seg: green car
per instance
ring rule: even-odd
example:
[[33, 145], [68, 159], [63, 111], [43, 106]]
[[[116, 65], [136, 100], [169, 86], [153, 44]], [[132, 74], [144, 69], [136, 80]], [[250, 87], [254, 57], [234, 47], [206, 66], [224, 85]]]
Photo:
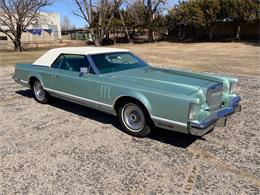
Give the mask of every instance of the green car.
[[212, 130], [217, 126], [225, 126], [227, 118], [236, 112], [241, 110], [240, 101], [240, 97], [234, 93], [235, 86], [237, 82], [237, 79], [218, 76], [202, 73], [187, 72], [176, 70], [170, 70], [152, 67], [136, 56], [127, 50], [112, 48], [88, 47], [70, 47], [66, 48], [59, 48], [50, 50], [38, 59], [32, 64], [17, 64], [13, 78], [17, 82], [33, 90], [35, 101], [46, 104], [51, 96], [53, 96], [89, 107], [117, 116], [125, 132], [134, 136], [143, 137], [147, 136], [151, 131], [153, 126], [193, 135], [202, 136]]

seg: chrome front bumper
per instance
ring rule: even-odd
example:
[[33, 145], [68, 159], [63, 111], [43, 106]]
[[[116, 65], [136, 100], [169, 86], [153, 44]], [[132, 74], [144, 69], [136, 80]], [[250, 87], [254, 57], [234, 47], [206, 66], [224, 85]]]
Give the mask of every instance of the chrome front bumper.
[[188, 122], [188, 126], [189, 128], [190, 134], [198, 136], [201, 136], [212, 130], [213, 130], [214, 127], [219, 126], [226, 126], [226, 122], [228, 117], [236, 112], [240, 112], [241, 110], [241, 106], [239, 103], [241, 100], [239, 96], [234, 96], [231, 100], [228, 107], [225, 108], [213, 114], [199, 122]]

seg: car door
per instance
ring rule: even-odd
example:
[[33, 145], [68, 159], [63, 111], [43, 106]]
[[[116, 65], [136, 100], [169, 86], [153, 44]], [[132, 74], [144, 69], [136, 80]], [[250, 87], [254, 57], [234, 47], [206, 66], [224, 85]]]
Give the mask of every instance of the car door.
[[[57, 65], [54, 61], [53, 68], [55, 69], [52, 76], [52, 85], [53, 87], [52, 92], [61, 97], [75, 102], [82, 103], [95, 108], [100, 107], [100, 103], [96, 101], [99, 93], [99, 85], [95, 78], [98, 75], [95, 75], [86, 56], [85, 55], [65, 54], [61, 54], [57, 60]], [[89, 69], [89, 74], [84, 74], [80, 72], [80, 67], [85, 67]]]

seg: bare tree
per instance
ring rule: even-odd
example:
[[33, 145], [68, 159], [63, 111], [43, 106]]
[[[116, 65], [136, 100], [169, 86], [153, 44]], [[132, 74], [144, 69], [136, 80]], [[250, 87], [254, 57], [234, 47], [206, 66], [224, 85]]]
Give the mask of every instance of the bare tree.
[[96, 4], [95, 5], [93, 0], [74, 0], [77, 6], [78, 10], [73, 12], [75, 13], [74, 14], [84, 19], [86, 22], [89, 28], [92, 38], [93, 39], [96, 46], [102, 45], [102, 41], [105, 36], [109, 31], [110, 25], [115, 13], [118, 9], [122, 3], [122, 0], [100, 0], [100, 2]]
[[64, 16], [62, 20], [61, 29], [62, 30], [66, 30], [64, 31], [68, 30], [71, 30], [72, 29], [72, 25], [68, 17], [66, 16]]
[[153, 30], [152, 25], [154, 17], [155, 12], [157, 12], [160, 5], [165, 3], [167, 1], [165, 0], [142, 0], [143, 6], [146, 14], [147, 20], [148, 32], [149, 42], [152, 42], [153, 40]]
[[121, 12], [121, 10], [119, 10], [119, 14], [122, 25], [124, 29], [126, 35], [129, 42], [132, 42], [131, 37], [130, 37], [128, 29], [125, 23], [124, 18]]
[[17, 51], [22, 51], [21, 40], [22, 33], [25, 31], [27, 27], [37, 21], [37, 19], [39, 16], [39, 12], [43, 7], [47, 6], [51, 3], [50, 0], [0, 0], [0, 32], [4, 33], [11, 39], [14, 44], [16, 52]]

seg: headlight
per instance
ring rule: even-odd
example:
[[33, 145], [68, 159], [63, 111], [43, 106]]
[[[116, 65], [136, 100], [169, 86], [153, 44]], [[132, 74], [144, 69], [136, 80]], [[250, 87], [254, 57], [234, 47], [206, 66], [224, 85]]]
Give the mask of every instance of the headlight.
[[231, 94], [234, 93], [237, 85], [237, 82], [231, 82], [230, 85], [229, 93]]
[[200, 105], [198, 104], [191, 103], [189, 107], [189, 119], [191, 120], [195, 120], [197, 117], [198, 113], [200, 110]]

